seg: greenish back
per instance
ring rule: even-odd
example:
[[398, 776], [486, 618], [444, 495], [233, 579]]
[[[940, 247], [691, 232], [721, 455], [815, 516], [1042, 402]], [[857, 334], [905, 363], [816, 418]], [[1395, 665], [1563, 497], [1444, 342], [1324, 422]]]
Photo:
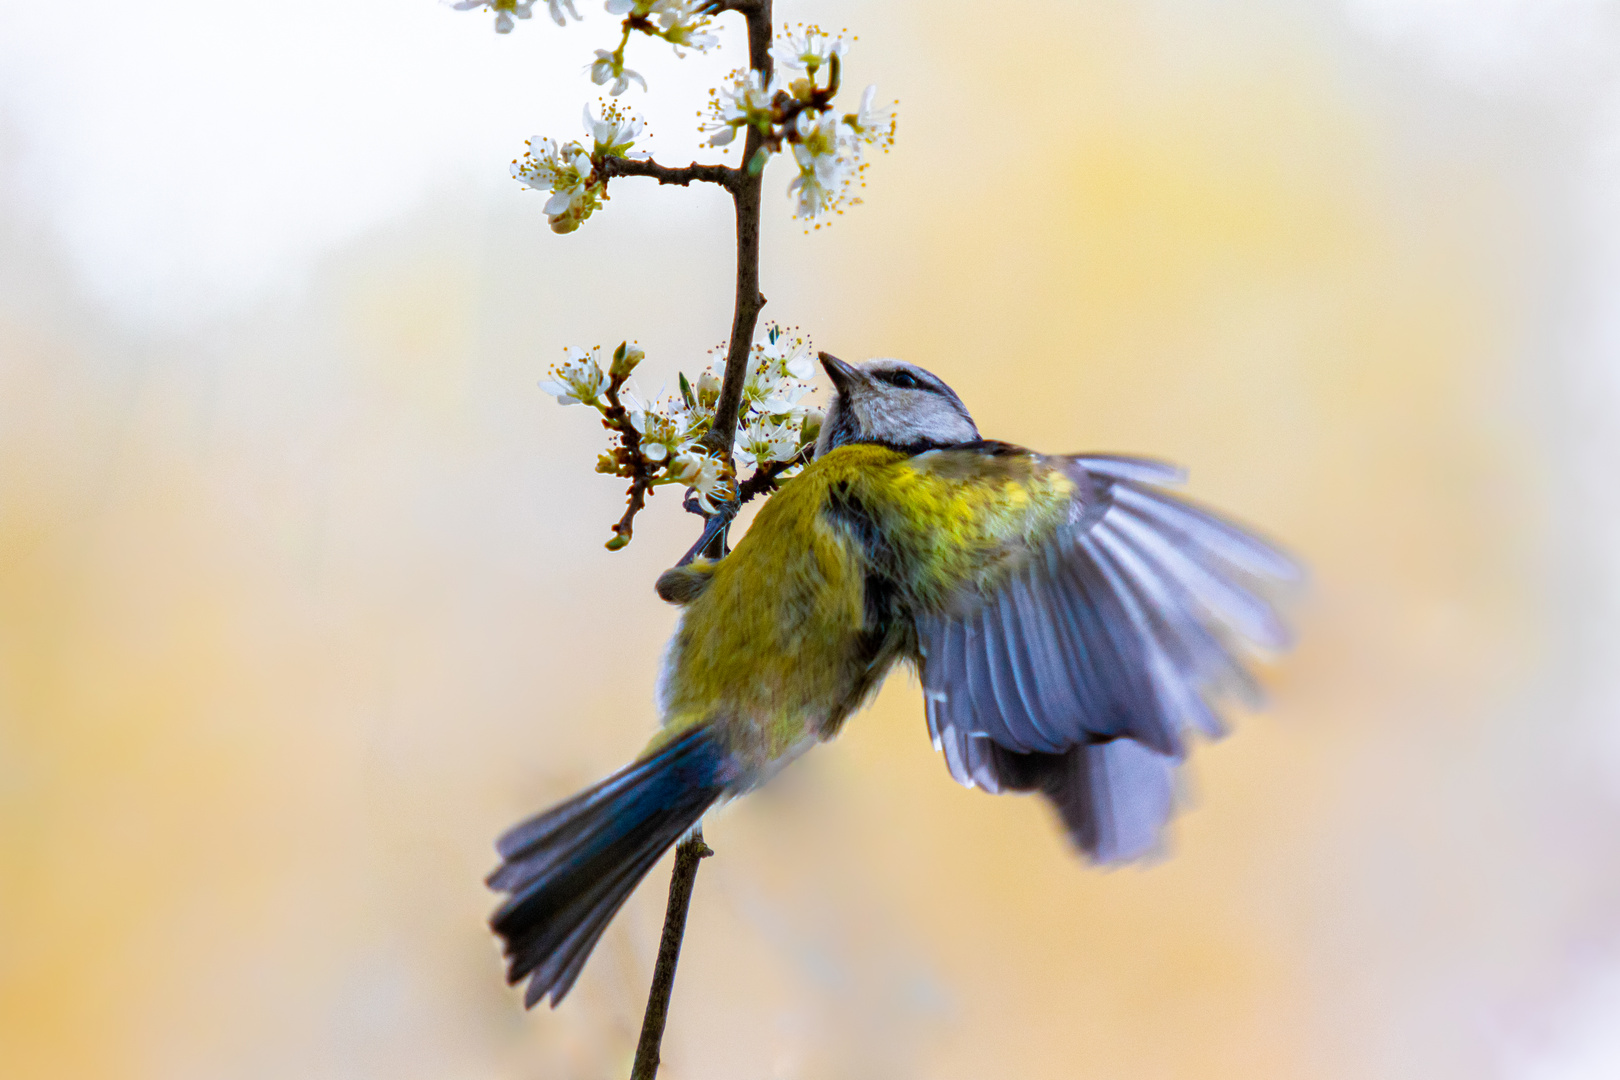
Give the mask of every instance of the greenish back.
[[733, 749], [762, 766], [813, 738], [828, 738], [879, 684], [893, 662], [910, 651], [912, 613], [945, 604], [963, 589], [990, 587], [1010, 563], [1067, 521], [1075, 487], [1063, 470], [1030, 453], [994, 455], [973, 450], [934, 451], [913, 457], [885, 447], [859, 444], [838, 448], [813, 462], [768, 501], [734, 551], [714, 567], [709, 584], [688, 604], [672, 645], [664, 688], [665, 728], [658, 742], [698, 722], [719, 720]]

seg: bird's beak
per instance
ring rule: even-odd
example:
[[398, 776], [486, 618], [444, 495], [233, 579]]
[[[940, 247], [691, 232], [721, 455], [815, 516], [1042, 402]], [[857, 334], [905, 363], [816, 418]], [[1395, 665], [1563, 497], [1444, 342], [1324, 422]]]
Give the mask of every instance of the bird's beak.
[[818, 354], [820, 360], [837, 391], [844, 392], [857, 376], [857, 369], [853, 366], [827, 352], [823, 351]]

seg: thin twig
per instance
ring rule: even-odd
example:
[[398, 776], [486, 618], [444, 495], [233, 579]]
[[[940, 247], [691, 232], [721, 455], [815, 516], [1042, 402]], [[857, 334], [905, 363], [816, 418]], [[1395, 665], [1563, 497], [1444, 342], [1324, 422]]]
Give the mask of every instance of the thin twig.
[[745, 481], [738, 485], [735, 501], [721, 504], [714, 512], [706, 512], [689, 497], [686, 508], [705, 517], [705, 529], [699, 538], [677, 563], [676, 567], [684, 567], [700, 557], [717, 558], [726, 555], [725, 540], [726, 531], [742, 506], [758, 496], [771, 493], [778, 489], [780, 475], [797, 465], [806, 464], [811, 458], [815, 449], [813, 444], [804, 447], [787, 461], [774, 461], [760, 467]]
[[636, 176], [656, 179], [661, 184], [687, 186], [693, 182], [707, 182], [732, 190], [740, 171], [726, 166], [695, 163], [679, 168], [660, 165], [651, 160], [609, 156], [602, 159], [602, 170], [609, 178], [617, 176]]
[[737, 503], [739, 507], [750, 501], [757, 496], [774, 492], [779, 486], [778, 482], [780, 475], [795, 466], [805, 464], [810, 460], [814, 450], [814, 443], [804, 447], [790, 459], [783, 461], [774, 461], [756, 469], [753, 475], [739, 486]]
[[603, 425], [620, 436], [621, 444], [614, 455], [621, 464], [631, 469], [632, 486], [627, 490], [627, 509], [619, 522], [612, 527], [614, 538], [609, 541], [609, 548], [615, 550], [623, 547], [631, 541], [634, 518], [644, 506], [646, 495], [652, 486], [650, 470], [640, 448], [640, 436], [618, 394], [628, 378], [628, 372], [619, 372], [616, 366], [603, 395], [610, 406], [603, 412]]
[[651, 489], [651, 485], [644, 476], [637, 476], [627, 492], [627, 508], [620, 521], [611, 528], [615, 538], [608, 543], [618, 548], [627, 545], [632, 538], [634, 517], [644, 508], [646, 494]]
[[656, 966], [630, 1080], [654, 1080], [660, 1063], [660, 1049], [691, 898], [700, 861], [714, 852], [704, 842], [700, 827], [678, 846]]

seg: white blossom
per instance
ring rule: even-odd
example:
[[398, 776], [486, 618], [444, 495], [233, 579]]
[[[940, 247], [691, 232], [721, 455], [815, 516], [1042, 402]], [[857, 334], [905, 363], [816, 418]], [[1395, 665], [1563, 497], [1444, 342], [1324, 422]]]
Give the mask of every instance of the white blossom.
[[660, 36], [677, 47], [689, 47], [700, 51], [718, 44], [719, 39], [716, 35], [703, 32], [708, 25], [708, 17], [701, 13], [708, 0], [656, 0], [652, 7], [660, 27]]
[[797, 194], [796, 216], [811, 218], [831, 207], [841, 189], [853, 175], [857, 165], [849, 131], [840, 121], [828, 114], [812, 117], [808, 109], [796, 118], [796, 132], [800, 139], [791, 145], [800, 173], [789, 184], [788, 195]]
[[699, 503], [706, 512], [713, 513], [716, 509], [716, 501], [724, 501], [730, 497], [731, 490], [719, 460], [693, 448], [684, 451], [677, 456], [669, 467], [670, 473], [696, 493]]
[[[555, 141], [537, 136], [527, 141], [528, 149], [523, 158], [512, 163], [511, 174], [521, 183], [533, 189], [555, 193], [547, 204], [547, 214], [559, 213], [572, 197], [587, 187], [594, 171], [589, 157], [577, 143], [567, 143], [560, 150]], [[559, 209], [548, 209], [555, 204]]]
[[596, 49], [597, 58], [589, 67], [591, 79], [595, 85], [603, 85], [612, 80], [613, 84], [609, 91], [610, 95], [617, 96], [623, 93], [632, 81], [638, 83], [644, 91], [648, 88], [645, 79], [637, 72], [624, 66], [622, 53], [612, 52], [602, 49]]
[[782, 383], [778, 385], [772, 393], [758, 403], [759, 410], [763, 415], [797, 417], [804, 411], [799, 402], [811, 389], [807, 385]]
[[507, 34], [514, 28], [513, 18], [528, 20], [535, 0], [458, 0], [453, 6], [455, 10], [465, 11], [486, 7], [490, 8], [496, 12], [495, 27], [496, 33]]
[[787, 193], [791, 196], [797, 194], [795, 216], [803, 218], [814, 218], [831, 204], [835, 194], [821, 183], [813, 170], [804, 170], [801, 163], [801, 173], [790, 182]]
[[588, 351], [575, 345], [565, 348], [565, 362], [552, 368], [553, 379], [542, 381], [539, 385], [543, 391], [556, 397], [560, 405], [593, 404], [606, 385], [605, 377], [594, 355], [595, 350]]
[[644, 409], [630, 410], [630, 421], [640, 435], [642, 456], [649, 462], [657, 464], [669, 459], [677, 451], [681, 442], [668, 416], [655, 412], [650, 412]]
[[812, 75], [834, 56], [840, 56], [843, 50], [843, 40], [831, 38], [817, 27], [808, 26], [795, 33], [789, 33], [785, 40], [772, 44], [771, 53], [777, 64], [789, 69], [805, 71]]
[[743, 395], [749, 406], [761, 415], [770, 416], [790, 415], [796, 411], [797, 403], [808, 391], [808, 386], [787, 380], [778, 364], [770, 361], [757, 364], [750, 372], [744, 384]]
[[745, 425], [739, 425], [733, 450], [735, 457], [739, 464], [749, 467], [755, 467], [791, 458], [799, 449], [800, 441], [796, 424], [784, 422], [766, 422]]
[[647, 461], [657, 464], [674, 458], [692, 446], [706, 417], [678, 402], [672, 403], [661, 409], [641, 405], [638, 401], [635, 407], [625, 404], [633, 425], [641, 437], [642, 454]]
[[560, 223], [571, 222], [577, 227], [577, 223], [583, 221], [597, 206], [597, 196], [589, 184], [594, 172], [589, 155], [575, 145], [569, 160], [569, 168], [576, 179], [573, 183], [556, 187], [551, 197], [544, 206], [544, 212], [553, 219], [552, 223], [554, 228]]
[[813, 378], [815, 369], [815, 364], [809, 353], [808, 346], [800, 345], [790, 356], [783, 361], [784, 368], [790, 376], [802, 380], [809, 380]]
[[778, 332], [774, 341], [768, 338], [766, 343], [755, 345], [756, 352], [765, 360], [771, 363], [786, 377], [801, 380], [809, 380], [813, 378], [815, 367], [809, 353], [808, 343], [803, 338], [791, 338], [785, 333]]
[[677, 399], [670, 405], [668, 415], [680, 439], [688, 443], [695, 440], [703, 434], [712, 420], [714, 411], [712, 405], [706, 406], [700, 401], [689, 405]]
[[753, 70], [737, 72], [730, 85], [720, 89], [710, 108], [712, 119], [703, 129], [714, 132], [709, 141], [710, 146], [723, 146], [732, 142], [741, 127], [751, 124], [762, 129], [768, 128], [774, 117], [769, 89], [762, 84], [761, 72]]
[[[574, 6], [574, 0], [547, 0], [550, 16], [557, 25], [566, 26], [566, 19], [563, 13], [564, 8], [576, 21], [580, 21], [581, 17]], [[527, 0], [531, 5], [535, 0]]]
[[620, 403], [628, 415], [632, 426], [639, 432], [644, 429], [644, 415], [649, 408], [629, 386], [621, 387], [618, 395]]
[[511, 165], [511, 175], [524, 185], [538, 190], [551, 191], [555, 185], [561, 164], [555, 141], [536, 136], [527, 141], [528, 149], [521, 160], [514, 160]]
[[586, 131], [594, 141], [594, 155], [600, 157], [605, 155], [624, 157], [636, 138], [640, 135], [643, 125], [641, 119], [619, 112], [616, 104], [605, 111], [600, 119], [594, 118], [588, 103], [582, 111]]
[[588, 105], [583, 109], [583, 124], [592, 145], [589, 151], [578, 142], [571, 141], [559, 148], [553, 140], [536, 137], [530, 140], [524, 157], [512, 163], [511, 172], [515, 179], [529, 187], [551, 193], [544, 208], [554, 232], [565, 233], [573, 231], [601, 206], [606, 180], [598, 171], [599, 162], [606, 157], [641, 157], [629, 150], [642, 130], [642, 122], [610, 102], [597, 119]]
[[853, 135], [866, 142], [875, 142], [893, 133], [895, 123], [892, 106], [875, 106], [876, 85], [869, 85], [863, 93], [858, 111], [845, 117], [845, 125]]

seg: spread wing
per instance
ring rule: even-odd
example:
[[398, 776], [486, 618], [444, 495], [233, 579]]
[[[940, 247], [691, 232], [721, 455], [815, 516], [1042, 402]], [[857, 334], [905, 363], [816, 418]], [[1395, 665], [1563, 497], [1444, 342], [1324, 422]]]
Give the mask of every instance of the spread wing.
[[1253, 702], [1259, 697], [1244, 662], [1251, 654], [1281, 651], [1291, 639], [1271, 600], [1280, 585], [1300, 578], [1297, 564], [1266, 543], [1211, 512], [1159, 489], [1182, 479], [1181, 471], [1154, 461], [1102, 456], [1057, 459], [1078, 485], [1074, 512], [1052, 537], [1010, 555], [1005, 574], [990, 591], [958, 595], [946, 609], [917, 617], [920, 668], [930, 732], [957, 781], [991, 791], [1039, 789], [1052, 798], [1078, 846], [1100, 862], [1134, 858], [1150, 850], [1171, 810], [1173, 768], [1185, 753], [1184, 732], [1189, 728], [1217, 737], [1223, 730], [1217, 707], [1226, 696]]

